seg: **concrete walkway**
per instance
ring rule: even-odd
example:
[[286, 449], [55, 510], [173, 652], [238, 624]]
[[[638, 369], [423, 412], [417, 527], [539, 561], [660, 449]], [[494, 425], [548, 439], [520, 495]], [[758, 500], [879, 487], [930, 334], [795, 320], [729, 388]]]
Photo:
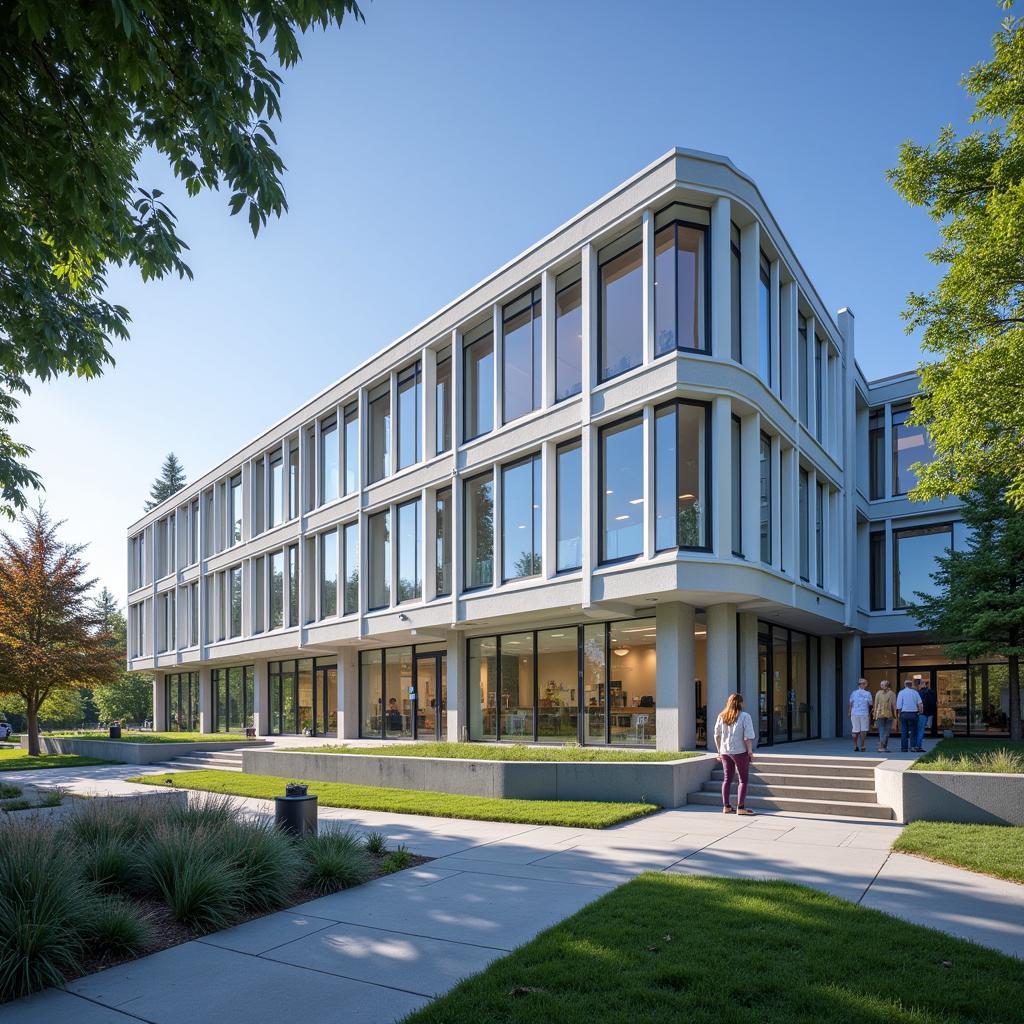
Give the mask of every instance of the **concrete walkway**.
[[[279, 1023], [282, 1014], [312, 1022], [343, 1017], [347, 1024], [395, 1021], [642, 870], [754, 878], [778, 878], [809, 885], [1024, 958], [1024, 887], [898, 854], [889, 849], [902, 827], [892, 823], [768, 813], [749, 818], [726, 816], [711, 808], [683, 807], [604, 831], [465, 821], [324, 808], [321, 822], [379, 831], [417, 853], [438, 858], [431, 863], [113, 968], [1, 1008], [5, 1024], [63, 1019], [88, 1024], [178, 1024]], [[121, 781], [138, 767], [26, 772], [79, 791], [122, 792], [137, 788]], [[267, 814], [267, 802], [245, 800], [251, 810]]]

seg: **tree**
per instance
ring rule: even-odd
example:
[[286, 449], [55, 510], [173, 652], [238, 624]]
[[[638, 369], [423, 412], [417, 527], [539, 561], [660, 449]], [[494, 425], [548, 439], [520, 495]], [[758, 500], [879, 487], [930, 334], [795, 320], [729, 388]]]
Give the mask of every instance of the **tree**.
[[84, 547], [60, 540], [57, 533], [63, 523], [53, 523], [42, 506], [20, 516], [23, 538], [0, 532], [0, 693], [20, 697], [25, 703], [30, 755], [39, 755], [39, 712], [45, 701], [60, 691], [92, 687], [111, 681], [118, 671], [117, 654], [87, 598], [94, 582], [86, 577], [87, 567], [80, 557]]
[[149, 511], [180, 490], [187, 484], [183, 466], [174, 453], [170, 452], [162, 464], [160, 472], [151, 489], [150, 497], [145, 504], [145, 511]]
[[971, 535], [965, 550], [951, 551], [939, 558], [937, 571], [931, 575], [937, 589], [933, 595], [917, 593], [918, 602], [909, 608], [921, 626], [933, 633], [951, 655], [961, 658], [998, 655], [1007, 658], [1009, 690], [1009, 726], [1011, 738], [1021, 739], [1020, 694], [1020, 660], [1024, 652], [1024, 512], [1009, 500], [1007, 482], [989, 478], [964, 499], [962, 514]]
[[164, 157], [189, 196], [224, 186], [231, 215], [246, 209], [252, 233], [288, 209], [272, 122], [280, 117], [281, 78], [259, 47], [270, 39], [275, 64], [288, 69], [301, 58], [296, 33], [341, 24], [345, 16], [363, 19], [355, 0], [130, 0], [93, 4], [27, 0], [4, 8], [0, 32], [0, 511], [11, 517], [26, 506], [25, 490], [41, 483], [25, 462], [32, 449], [15, 440], [8, 429], [16, 422], [19, 396], [30, 392], [30, 381], [65, 373], [86, 377], [100, 375], [113, 360], [110, 345], [128, 337], [129, 312], [105, 295], [109, 266], [136, 266], [144, 280], [193, 275], [181, 256], [188, 246], [176, 233], [176, 218], [158, 189], [141, 187], [136, 170], [144, 149]]
[[140, 724], [153, 717], [153, 697], [152, 680], [148, 675], [126, 671], [124, 667], [127, 659], [127, 624], [114, 595], [104, 586], [94, 603], [94, 611], [109, 639], [109, 644], [118, 659], [119, 671], [112, 681], [97, 685], [91, 695], [103, 721], [122, 720]]
[[932, 293], [910, 295], [905, 316], [908, 332], [922, 330], [922, 348], [938, 358], [920, 365], [921, 393], [913, 402], [912, 422], [928, 427], [935, 454], [934, 461], [920, 468], [911, 498], [924, 499], [951, 494], [966, 496], [985, 477], [1006, 478], [1010, 484], [1006, 496], [1020, 508], [1024, 505], [1024, 172], [1024, 20], [1007, 15], [993, 41], [994, 58], [971, 69], [961, 81], [976, 103], [971, 122], [984, 126], [959, 139], [950, 125], [942, 130], [934, 147], [905, 142], [901, 148], [898, 166], [887, 173], [900, 195], [913, 205], [924, 207], [940, 226], [941, 243], [928, 257], [946, 273]]

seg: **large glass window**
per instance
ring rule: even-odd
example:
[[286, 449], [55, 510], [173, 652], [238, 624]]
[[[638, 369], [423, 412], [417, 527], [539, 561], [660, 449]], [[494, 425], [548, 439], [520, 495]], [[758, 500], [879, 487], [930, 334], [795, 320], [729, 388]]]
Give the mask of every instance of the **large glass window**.
[[731, 357], [737, 362], [742, 362], [742, 325], [741, 246], [741, 234], [734, 222], [731, 226], [731, 288], [730, 292], [731, 306]]
[[200, 703], [199, 694], [199, 672], [185, 672], [172, 674], [166, 676], [165, 699], [165, 718], [167, 731], [195, 732], [199, 730]]
[[643, 283], [642, 238], [641, 229], [637, 228], [604, 248], [599, 254], [600, 332], [600, 380], [607, 380], [641, 364], [643, 359]]
[[269, 628], [273, 630], [282, 628], [284, 624], [284, 551], [278, 551], [270, 556], [270, 581]]
[[509, 422], [541, 406], [542, 345], [541, 290], [536, 287], [503, 308], [502, 380], [503, 384], [503, 422]]
[[869, 606], [871, 611], [884, 611], [886, 607], [886, 579], [885, 566], [886, 548], [884, 531], [875, 531], [870, 534], [869, 541]]
[[237, 566], [229, 570], [230, 631], [229, 636], [234, 638], [241, 636], [242, 628], [242, 566]]
[[537, 708], [536, 717], [538, 738], [542, 740], [569, 742], [577, 740], [579, 711], [578, 694], [579, 675], [578, 668], [578, 631], [574, 628], [563, 628], [537, 632]]
[[269, 510], [268, 521], [271, 528], [275, 527], [284, 521], [285, 509], [284, 468], [283, 456], [277, 453], [270, 461], [270, 473]]
[[656, 639], [655, 618], [613, 623], [609, 628], [608, 705], [610, 739], [613, 744], [655, 745], [656, 737]]
[[288, 626], [293, 627], [299, 625], [299, 612], [298, 608], [299, 584], [298, 546], [294, 544], [288, 548], [288, 601], [289, 613]]
[[420, 362], [399, 374], [397, 383], [398, 395], [398, 451], [397, 468], [401, 469], [419, 462], [422, 456], [421, 433], [421, 395], [422, 387]]
[[539, 453], [502, 468], [502, 572], [504, 581], [538, 575], [542, 571], [541, 538], [542, 513], [541, 506], [541, 480], [542, 460]]
[[600, 561], [605, 562], [637, 556], [643, 552], [644, 492], [644, 447], [642, 417], [635, 417], [602, 429], [600, 433], [600, 478], [602, 523]]
[[762, 433], [760, 440], [760, 555], [762, 562], [770, 564], [772, 560], [772, 469], [771, 440], [768, 435]]
[[213, 694], [214, 732], [239, 732], [253, 725], [253, 687], [254, 669], [252, 665], [234, 667], [227, 669], [213, 669], [211, 675], [211, 687]]
[[952, 545], [952, 530], [950, 523], [893, 531], [894, 555], [894, 603], [896, 608], [903, 608], [917, 601], [917, 592], [929, 594], [934, 593], [934, 583], [930, 576], [937, 570], [937, 559], [945, 554]]
[[[707, 351], [709, 297], [706, 258], [707, 211], [675, 205], [657, 216], [655, 227], [655, 355], [661, 355], [672, 350]], [[662, 226], [662, 222], [674, 217], [682, 218]]]
[[452, 488], [447, 488], [437, 493], [435, 502], [435, 588], [437, 596], [451, 595], [452, 589]]
[[885, 428], [884, 424], [885, 416], [885, 408], [871, 409], [868, 424], [869, 473], [869, 499], [874, 500], [883, 499], [885, 495]]
[[385, 674], [384, 733], [386, 737], [408, 737], [412, 735], [412, 702], [410, 696], [410, 691], [412, 684], [412, 647], [401, 647], [386, 649], [385, 654]]
[[350, 494], [358, 489], [359, 473], [359, 456], [360, 444], [358, 406], [354, 403], [346, 408], [344, 414], [344, 427], [345, 493]]
[[360, 652], [360, 731], [363, 736], [378, 736], [383, 734], [383, 650], [372, 650]]
[[589, 624], [582, 627], [581, 666], [582, 689], [581, 704], [584, 709], [583, 742], [589, 744], [608, 744], [607, 685], [607, 626], [603, 624]]
[[421, 599], [422, 589], [420, 566], [421, 502], [418, 498], [397, 507], [398, 527], [398, 602]]
[[295, 519], [300, 513], [300, 488], [299, 465], [299, 448], [297, 440], [292, 440], [289, 445], [288, 460], [288, 494], [289, 498], [288, 519]]
[[483, 324], [466, 335], [463, 352], [464, 364], [463, 380], [464, 400], [464, 440], [470, 440], [488, 432], [493, 428], [494, 416], [494, 380], [493, 333], [490, 324]]
[[338, 550], [337, 545], [338, 534], [335, 529], [320, 535], [320, 618], [337, 615]]
[[815, 504], [816, 571], [816, 584], [819, 588], [824, 586], [825, 574], [825, 546], [824, 541], [825, 535], [824, 516], [826, 492], [825, 486], [819, 481], [816, 485]]
[[583, 503], [582, 448], [580, 440], [559, 445], [556, 451], [556, 570], [560, 572], [582, 567], [582, 513]]
[[321, 423], [319, 460], [320, 474], [320, 497], [321, 503], [330, 502], [338, 497], [339, 480], [339, 443], [337, 423], [335, 416]]
[[773, 343], [772, 330], [772, 306], [770, 264], [763, 251], [760, 256], [759, 290], [758, 297], [759, 331], [758, 329], [759, 374], [770, 387], [772, 378], [772, 347]]
[[372, 391], [368, 397], [369, 436], [368, 441], [368, 479], [370, 483], [378, 482], [390, 473], [390, 437], [391, 407], [390, 382], [385, 381]]
[[815, 342], [815, 436], [819, 441], [823, 439], [825, 383], [825, 376], [827, 371], [828, 353], [827, 343], [816, 337]]
[[451, 422], [452, 400], [451, 394], [452, 380], [452, 363], [449, 352], [445, 353], [437, 358], [435, 376], [435, 446], [437, 455], [451, 449]]
[[708, 504], [706, 500], [708, 424], [710, 407], [701, 403], [674, 402], [658, 409], [655, 415], [655, 540], [658, 551], [673, 548], [703, 548], [707, 546], [708, 524]]
[[926, 428], [910, 425], [907, 421], [911, 413], [911, 407], [906, 405], [892, 408], [892, 433], [893, 495], [902, 495], [908, 493], [916, 484], [916, 474], [911, 467], [917, 463], [927, 463], [931, 461], [932, 451]]
[[799, 403], [799, 419], [805, 426], [809, 425], [809, 393], [808, 342], [808, 324], [804, 315], [798, 314], [798, 381]]
[[799, 471], [799, 573], [801, 580], [809, 582], [810, 527], [809, 522], [810, 509], [809, 502], [810, 481], [809, 473], [802, 467]]
[[498, 701], [497, 641], [494, 636], [470, 639], [468, 643], [468, 665], [469, 695], [468, 699], [469, 731], [470, 739], [497, 739]]
[[228, 492], [230, 505], [228, 521], [231, 525], [231, 534], [229, 540], [229, 546], [241, 543], [242, 539], [242, 479], [240, 474], [231, 479]]
[[579, 265], [558, 275], [555, 282], [555, 401], [561, 401], [580, 392], [582, 380], [582, 299], [580, 268]]
[[472, 589], [491, 586], [493, 582], [494, 537], [493, 508], [493, 474], [489, 472], [466, 481], [464, 485], [464, 537], [465, 589]]
[[390, 550], [390, 510], [385, 510], [367, 518], [369, 549], [369, 609], [373, 610], [386, 607], [390, 604], [391, 555]]
[[343, 614], [348, 615], [357, 613], [359, 609], [359, 546], [358, 521], [353, 521], [343, 526], [344, 558], [344, 585]]
[[743, 501], [742, 484], [742, 429], [740, 419], [734, 415], [731, 419], [731, 498], [732, 554], [739, 556], [743, 555], [742, 518]]

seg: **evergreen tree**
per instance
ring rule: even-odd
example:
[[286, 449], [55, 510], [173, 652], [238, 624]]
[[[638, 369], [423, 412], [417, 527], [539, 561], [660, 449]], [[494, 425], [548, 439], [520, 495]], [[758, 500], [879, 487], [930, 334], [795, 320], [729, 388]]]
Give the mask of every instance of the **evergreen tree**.
[[163, 463], [160, 472], [151, 489], [150, 497], [145, 504], [145, 512], [150, 510], [183, 488], [187, 482], [183, 466], [174, 453], [170, 452]]
[[938, 559], [938, 570], [931, 576], [937, 587], [933, 595], [917, 593], [918, 602], [909, 608], [921, 626], [933, 633], [950, 655], [960, 658], [999, 655], [1007, 659], [1009, 690], [1009, 724], [1011, 739], [1021, 739], [1020, 691], [1020, 660], [1024, 652], [1024, 510], [1019, 510], [1008, 495], [1009, 481], [989, 478], [964, 499], [963, 518], [971, 534], [965, 551], [951, 551]]

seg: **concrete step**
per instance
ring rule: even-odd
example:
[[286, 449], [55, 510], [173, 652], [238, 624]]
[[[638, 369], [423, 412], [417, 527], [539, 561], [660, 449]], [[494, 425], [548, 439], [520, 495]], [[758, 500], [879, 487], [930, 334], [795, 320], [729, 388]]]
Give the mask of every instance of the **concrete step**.
[[192, 770], [209, 769], [242, 772], [243, 762], [241, 753], [213, 751], [211, 752], [194, 752], [180, 755], [165, 764], [167, 766], [183, 770]]
[[[788, 797], [758, 797], [748, 796], [746, 805], [752, 809], [774, 810], [858, 818], [873, 818], [892, 821], [893, 815], [892, 809], [879, 804], [860, 801], [845, 801], [830, 799], [807, 799]], [[687, 801], [691, 804], [721, 807], [721, 793], [699, 792], [688, 794]]]
[[[860, 790], [836, 787], [832, 788], [812, 786], [765, 785], [756, 783], [748, 783], [747, 790], [748, 796], [791, 798], [831, 801], [837, 800], [858, 802], [877, 803], [877, 797], [874, 790]], [[721, 779], [717, 784], [714, 780], [702, 784], [702, 791], [721, 794]]]
[[855, 778], [874, 779], [874, 763], [868, 764], [861, 762], [853, 765], [841, 764], [818, 763], [802, 761], [779, 761], [758, 756], [750, 767], [751, 773], [766, 771], [774, 772], [783, 771], [792, 775], [829, 775]]
[[[873, 779], [835, 775], [805, 775], [791, 774], [783, 770], [771, 771], [762, 769], [756, 772], [752, 770], [749, 775], [749, 781], [767, 785], [792, 786], [804, 786], [826, 788], [841, 788], [855, 790], [874, 791], [875, 786]], [[720, 768], [713, 771], [712, 778], [720, 783], [724, 778], [724, 772]]]

